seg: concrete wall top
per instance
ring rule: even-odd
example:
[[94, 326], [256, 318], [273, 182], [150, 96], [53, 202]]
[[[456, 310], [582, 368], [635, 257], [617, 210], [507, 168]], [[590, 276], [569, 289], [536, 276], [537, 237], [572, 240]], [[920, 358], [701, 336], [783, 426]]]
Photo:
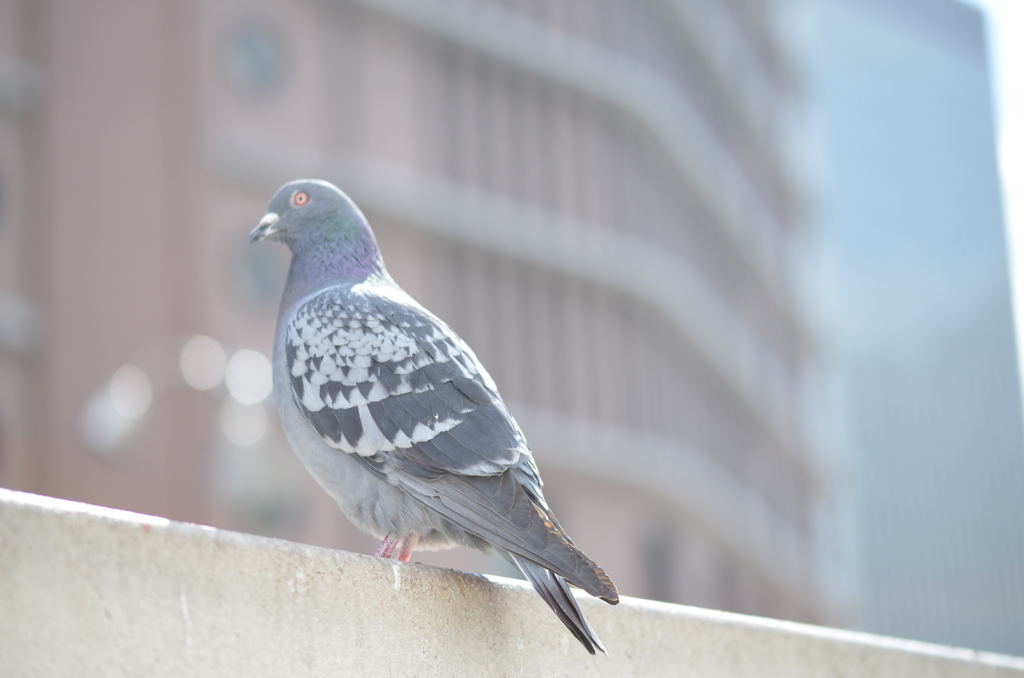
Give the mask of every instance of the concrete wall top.
[[627, 598], [615, 608], [582, 595], [581, 604], [611, 655], [588, 656], [525, 583], [384, 560], [0, 489], [0, 673], [6, 676], [257, 676], [388, 676], [729, 676], [1024, 677], [1023, 659]]

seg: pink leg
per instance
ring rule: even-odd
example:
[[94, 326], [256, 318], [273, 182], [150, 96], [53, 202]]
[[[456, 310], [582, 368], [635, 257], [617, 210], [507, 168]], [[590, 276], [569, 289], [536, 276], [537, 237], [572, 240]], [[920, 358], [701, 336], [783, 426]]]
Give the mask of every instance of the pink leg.
[[389, 534], [384, 539], [375, 554], [377, 557], [386, 558], [391, 558], [393, 551], [400, 541], [398, 537]]
[[[404, 537], [400, 537], [390, 534], [386, 536], [377, 550], [375, 556], [383, 558], [392, 558], [395, 553], [394, 558], [403, 562], [408, 562], [419, 539], [419, 535], [414, 533]], [[395, 552], [396, 547], [398, 550], [396, 555]]]
[[408, 562], [417, 543], [420, 535], [415, 533], [405, 537], [400, 540], [399, 550], [396, 559], [403, 562]]

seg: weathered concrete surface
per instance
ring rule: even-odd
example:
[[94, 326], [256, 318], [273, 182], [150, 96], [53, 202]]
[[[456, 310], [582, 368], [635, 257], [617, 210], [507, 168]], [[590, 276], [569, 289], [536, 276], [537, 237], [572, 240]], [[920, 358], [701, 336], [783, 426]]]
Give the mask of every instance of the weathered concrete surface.
[[525, 584], [295, 544], [0, 489], [0, 673], [4, 676], [385, 676], [389, 675], [540, 676], [830, 676], [912, 677], [1024, 676], [1024, 660], [627, 598], [616, 608], [585, 597], [581, 603], [612, 655], [590, 657]]

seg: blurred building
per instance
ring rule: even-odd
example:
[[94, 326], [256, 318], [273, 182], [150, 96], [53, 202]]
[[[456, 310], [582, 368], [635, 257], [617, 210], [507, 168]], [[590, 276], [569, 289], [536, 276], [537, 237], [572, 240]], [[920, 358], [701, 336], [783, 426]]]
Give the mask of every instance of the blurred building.
[[830, 0], [819, 3], [817, 76], [827, 174], [822, 229], [835, 274], [831, 309], [850, 440], [858, 465], [859, 491], [853, 494], [861, 563], [860, 626], [876, 632], [1024, 655], [1024, 432], [1005, 236], [996, 158], [991, 83], [984, 24], [980, 12], [953, 0]]
[[[623, 593], [809, 621], [834, 618], [817, 576], [817, 512], [827, 488], [803, 429], [803, 386], [815, 361], [815, 345], [789, 283], [796, 243], [802, 236], [805, 200], [786, 130], [801, 93], [784, 0], [574, 1], [395, 0], [3, 2], [0, 6], [2, 77], [0, 272], [5, 333], [0, 482], [27, 490], [362, 551], [371, 549], [297, 466], [267, 412], [261, 358], [240, 348], [269, 353], [286, 256], [283, 248], [250, 248], [245, 240], [278, 185], [298, 176], [323, 176], [347, 190], [371, 218], [393, 277], [467, 339], [490, 370], [536, 451], [553, 506], [578, 543], [616, 578]], [[423, 554], [424, 562], [503, 571], [480, 555]], [[219, 378], [229, 355], [227, 390]]]

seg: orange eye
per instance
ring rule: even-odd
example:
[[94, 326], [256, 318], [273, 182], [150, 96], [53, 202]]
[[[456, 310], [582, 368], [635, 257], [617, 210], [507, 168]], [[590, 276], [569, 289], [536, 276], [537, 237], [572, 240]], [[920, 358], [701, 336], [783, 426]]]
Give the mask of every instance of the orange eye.
[[301, 207], [307, 204], [310, 199], [308, 194], [304, 191], [298, 191], [291, 197], [291, 202], [294, 207]]

